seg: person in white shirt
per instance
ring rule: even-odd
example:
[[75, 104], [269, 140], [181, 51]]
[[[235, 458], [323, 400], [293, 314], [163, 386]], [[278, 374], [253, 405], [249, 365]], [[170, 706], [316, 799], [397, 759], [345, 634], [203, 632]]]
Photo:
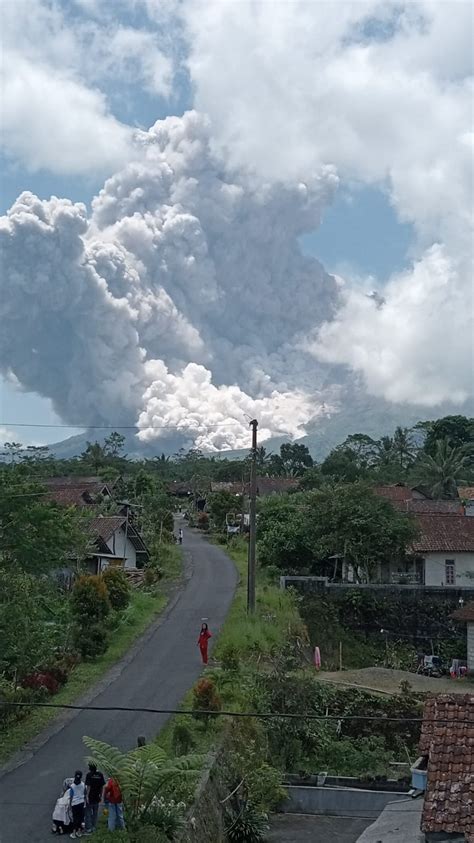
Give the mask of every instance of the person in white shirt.
[[72, 815], [73, 831], [70, 836], [73, 839], [82, 837], [82, 828], [84, 821], [86, 794], [85, 784], [82, 780], [82, 771], [75, 771], [74, 780], [69, 789], [70, 803], [70, 807]]

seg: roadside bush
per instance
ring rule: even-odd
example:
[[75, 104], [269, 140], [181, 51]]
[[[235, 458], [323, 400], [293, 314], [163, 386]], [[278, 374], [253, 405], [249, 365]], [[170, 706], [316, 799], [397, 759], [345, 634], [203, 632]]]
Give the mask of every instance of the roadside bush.
[[130, 587], [125, 573], [122, 569], [110, 567], [102, 574], [102, 578], [105, 583], [112, 609], [117, 611], [124, 610], [129, 605], [130, 599]]
[[163, 577], [163, 572], [161, 568], [157, 565], [151, 565], [145, 569], [144, 576], [144, 584], [146, 588], [151, 588]]
[[222, 648], [222, 651], [220, 657], [221, 665], [224, 671], [237, 672], [240, 666], [239, 654], [237, 648], [233, 644], [229, 643]]
[[207, 723], [212, 714], [221, 710], [221, 700], [214, 683], [211, 679], [205, 678], [201, 678], [193, 688], [193, 692], [192, 709], [197, 712], [194, 716], [198, 719], [202, 719]]
[[242, 809], [235, 809], [228, 812], [226, 833], [229, 843], [262, 843], [265, 839], [266, 833], [269, 827], [267, 815], [257, 810], [249, 803]]
[[94, 624], [87, 627], [74, 626], [73, 635], [74, 644], [77, 650], [84, 659], [93, 659], [106, 652], [108, 642], [108, 638], [106, 630], [98, 624]]
[[55, 695], [58, 691], [60, 686], [58, 681], [51, 672], [44, 672], [36, 671], [22, 679], [22, 688], [29, 688], [36, 691], [46, 693], [50, 695]]
[[246, 782], [251, 802], [257, 809], [266, 812], [275, 809], [287, 794], [282, 784], [282, 776], [281, 771], [265, 762], [250, 771], [246, 778]]
[[105, 582], [101, 576], [89, 575], [83, 575], [76, 581], [72, 590], [71, 605], [72, 614], [77, 625], [85, 627], [102, 623], [106, 618], [110, 612], [111, 606], [108, 591]]
[[209, 531], [209, 518], [208, 514], [204, 512], [200, 512], [197, 517], [197, 525], [198, 529], [205, 531]]
[[163, 832], [168, 840], [173, 840], [177, 832], [181, 830], [184, 826], [184, 818], [186, 807], [185, 803], [172, 800], [167, 801], [162, 797], [155, 796], [147, 807], [142, 809], [139, 813], [139, 819], [143, 819], [146, 823]]
[[190, 726], [184, 722], [177, 721], [173, 729], [172, 736], [172, 745], [173, 751], [176, 756], [185, 755], [189, 754], [196, 744]]
[[5, 729], [22, 720], [26, 715], [30, 713], [31, 709], [22, 706], [17, 708], [4, 705], [1, 703], [16, 702], [26, 703], [33, 702], [38, 699], [38, 692], [30, 688], [26, 688], [20, 687], [14, 688], [13, 684], [0, 677], [0, 729]]

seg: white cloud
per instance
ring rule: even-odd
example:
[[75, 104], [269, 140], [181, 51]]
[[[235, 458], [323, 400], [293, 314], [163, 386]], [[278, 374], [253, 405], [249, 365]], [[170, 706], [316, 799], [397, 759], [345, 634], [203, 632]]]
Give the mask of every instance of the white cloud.
[[[380, 185], [387, 189], [400, 220], [412, 222], [418, 235], [418, 250], [412, 270], [392, 279], [386, 291], [387, 307], [368, 320], [376, 336], [367, 329], [367, 299], [357, 296], [358, 278], [338, 318], [326, 327], [313, 347], [320, 359], [347, 364], [363, 374], [370, 390], [393, 400], [412, 401], [423, 394], [425, 403], [434, 405], [442, 397], [456, 401], [472, 389], [472, 309], [472, 7], [470, 3], [406, 2], [286, 2], [192, 2], [180, 7], [191, 50], [188, 61], [198, 107], [211, 116], [214, 144], [236, 168], [247, 167], [259, 178], [295, 180], [325, 164], [334, 164], [341, 181]], [[435, 297], [439, 310], [450, 313], [456, 340], [452, 343], [464, 364], [457, 367], [439, 336], [440, 320], [431, 303], [433, 295], [431, 270], [446, 283], [437, 283]], [[410, 377], [405, 371], [407, 357], [397, 336], [407, 338], [402, 326], [404, 318], [410, 325]], [[430, 360], [437, 377], [427, 377], [425, 358]], [[408, 293], [412, 284], [420, 293], [416, 303]], [[349, 337], [357, 346], [354, 354]]]
[[395, 402], [407, 402], [432, 407], [446, 400], [460, 404], [473, 394], [473, 332], [472, 328], [473, 302], [464, 279], [465, 269], [452, 260], [441, 246], [433, 246], [415, 263], [413, 270], [395, 275], [383, 290], [384, 303], [370, 297], [370, 285], [365, 290], [347, 289], [344, 304], [335, 319], [322, 327], [312, 349], [320, 359], [334, 363], [351, 363], [354, 369], [364, 373], [369, 391]]
[[48, 169], [54, 172], [68, 174], [87, 174], [112, 172], [129, 157], [132, 135], [131, 130], [118, 122], [109, 112], [105, 98], [99, 91], [89, 89], [75, 80], [59, 73], [52, 73], [47, 66], [40, 66], [15, 54], [7, 53], [4, 58], [2, 78], [2, 138], [5, 150], [13, 158], [24, 164], [29, 170]]
[[166, 96], [170, 91], [173, 64], [160, 47], [158, 33], [123, 25], [109, 17], [98, 20], [83, 16], [66, 17], [66, 9], [57, 3], [47, 3], [42, 0], [20, 0], [16, 3], [8, 3], [4, 9], [2, 38], [3, 56], [1, 71], [2, 101], [2, 142], [8, 155], [32, 170], [44, 169], [63, 174], [110, 174], [130, 158], [133, 129], [115, 118], [105, 93], [97, 86], [141, 85], [152, 93]]

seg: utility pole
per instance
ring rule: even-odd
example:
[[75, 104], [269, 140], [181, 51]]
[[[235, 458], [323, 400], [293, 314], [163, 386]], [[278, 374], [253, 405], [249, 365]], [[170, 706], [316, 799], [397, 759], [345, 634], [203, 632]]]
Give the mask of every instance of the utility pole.
[[249, 540], [248, 575], [248, 590], [247, 609], [249, 614], [254, 614], [255, 610], [256, 590], [256, 508], [257, 486], [256, 462], [257, 460], [257, 435], [258, 421], [254, 419], [250, 423], [252, 430], [252, 441], [251, 458], [250, 481], [249, 508], [249, 529], [250, 527]]

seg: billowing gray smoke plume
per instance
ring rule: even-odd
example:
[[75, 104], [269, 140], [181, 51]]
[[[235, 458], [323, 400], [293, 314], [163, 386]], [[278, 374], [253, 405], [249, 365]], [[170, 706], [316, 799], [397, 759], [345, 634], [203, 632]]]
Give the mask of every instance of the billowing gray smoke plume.
[[202, 448], [238, 448], [248, 444], [248, 416], [258, 416], [263, 437], [278, 434], [302, 435], [305, 425], [323, 411], [332, 393], [325, 386], [328, 371], [310, 355], [308, 339], [320, 325], [332, 319], [338, 305], [338, 284], [316, 261], [301, 254], [298, 237], [315, 227], [338, 182], [331, 168], [322, 169], [305, 183], [263, 185], [244, 173], [229, 173], [210, 151], [208, 122], [193, 112], [157, 122], [148, 132], [137, 132], [134, 160], [112, 178], [94, 200], [90, 220], [83, 205], [56, 198], [44, 201], [24, 192], [0, 223], [2, 266], [0, 364], [2, 372], [14, 375], [25, 388], [51, 398], [59, 415], [70, 424], [139, 424], [141, 438], [147, 441], [176, 428]]

